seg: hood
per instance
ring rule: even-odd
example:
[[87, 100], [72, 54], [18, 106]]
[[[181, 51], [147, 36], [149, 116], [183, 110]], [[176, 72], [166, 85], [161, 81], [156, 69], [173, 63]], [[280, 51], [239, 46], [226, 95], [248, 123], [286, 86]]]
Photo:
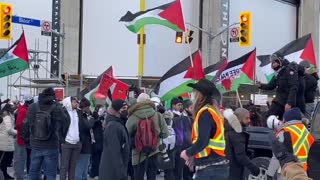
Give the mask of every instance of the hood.
[[67, 111], [72, 111], [71, 97], [66, 97], [68, 98], [63, 99], [63, 107], [65, 107]]
[[145, 102], [140, 102], [134, 105], [128, 110], [129, 116], [134, 115], [138, 117], [139, 118], [144, 118], [153, 116], [156, 112], [155, 110], [155, 106], [153, 102], [151, 101], [143, 101]]
[[228, 125], [226, 125], [226, 131], [230, 131], [232, 128], [235, 132], [240, 133], [244, 130], [243, 129], [239, 120], [235, 114], [234, 114], [232, 109], [227, 109], [225, 110], [224, 110], [223, 114], [225, 118], [226, 120], [227, 118]]
[[281, 66], [286, 66], [291, 63], [286, 59], [283, 59], [281, 62]]
[[53, 96], [47, 96], [41, 93], [40, 92], [38, 99], [39, 103], [42, 104], [46, 104], [50, 105], [54, 103], [55, 99], [55, 97]]

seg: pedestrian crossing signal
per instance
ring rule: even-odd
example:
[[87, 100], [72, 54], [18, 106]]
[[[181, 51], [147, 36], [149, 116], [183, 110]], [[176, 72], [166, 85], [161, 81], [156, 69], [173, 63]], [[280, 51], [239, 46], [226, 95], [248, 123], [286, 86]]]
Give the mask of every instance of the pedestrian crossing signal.
[[11, 4], [1, 3], [0, 4], [0, 39], [6, 40], [10, 40], [12, 37], [12, 6]]
[[252, 19], [251, 12], [241, 12], [240, 15], [240, 26], [239, 33], [240, 31], [239, 38], [239, 46], [241, 47], [250, 46], [251, 44], [251, 23]]

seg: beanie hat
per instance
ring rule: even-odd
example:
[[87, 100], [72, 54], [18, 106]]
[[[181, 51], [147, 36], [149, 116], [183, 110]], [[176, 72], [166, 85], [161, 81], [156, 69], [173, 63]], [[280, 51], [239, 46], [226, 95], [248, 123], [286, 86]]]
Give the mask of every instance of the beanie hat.
[[115, 99], [117, 100], [112, 101], [112, 105], [111, 106], [115, 111], [119, 111], [122, 107], [126, 106], [128, 104], [126, 102], [120, 99]]
[[145, 93], [142, 93], [138, 96], [137, 101], [138, 103], [146, 101], [150, 101], [150, 96], [149, 95]]
[[54, 96], [55, 98], [55, 92], [53, 88], [47, 88], [43, 90], [42, 93], [44, 96]]
[[285, 122], [291, 121], [294, 120], [301, 120], [302, 118], [301, 112], [299, 108], [295, 107], [290, 110], [284, 113], [283, 117]]
[[79, 108], [81, 108], [81, 109], [86, 107], [90, 107], [91, 104], [90, 101], [86, 98], [85, 97], [80, 100]]
[[249, 112], [247, 109], [243, 108], [237, 108], [234, 112], [235, 115], [237, 116], [238, 120], [242, 121], [247, 117], [245, 116], [250, 113]]
[[304, 60], [300, 62], [299, 65], [305, 68], [309, 68], [310, 66], [310, 62], [306, 60]]

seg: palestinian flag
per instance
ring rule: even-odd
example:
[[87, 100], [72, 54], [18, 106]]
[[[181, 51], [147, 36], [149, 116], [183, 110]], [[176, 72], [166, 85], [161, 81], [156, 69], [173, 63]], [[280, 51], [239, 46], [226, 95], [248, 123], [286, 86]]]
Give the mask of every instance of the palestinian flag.
[[98, 89], [94, 94], [94, 99], [107, 100], [107, 99], [112, 100], [119, 99], [126, 100], [129, 87], [128, 85], [119, 80], [118, 80], [107, 74], [104, 74], [100, 82], [99, 88]]
[[185, 23], [183, 13], [182, 6], [180, 0], [176, 0], [176, 1], [153, 8], [145, 11], [141, 11], [133, 14], [129, 10], [122, 18], [121, 16], [120, 22], [124, 22], [127, 28], [132, 32], [137, 33], [144, 26], [150, 24], [156, 24], [160, 25], [165, 26], [174, 30], [175, 31], [182, 31], [182, 32], [186, 31]]
[[235, 91], [239, 88], [240, 84], [252, 84], [254, 80], [254, 72], [256, 55], [256, 51], [254, 48], [254, 50], [235, 60], [229, 62], [225, 68], [219, 75], [219, 77], [213, 82], [215, 82], [217, 87], [221, 93], [223, 93], [231, 91]]
[[[204, 78], [205, 76], [202, 66], [202, 60], [200, 50], [192, 54], [193, 58], [193, 62], [191, 65], [190, 57], [189, 56], [174, 66], [168, 71], [164, 74], [156, 86], [156, 87], [154, 91], [160, 97], [162, 101], [170, 100], [173, 98], [192, 91], [192, 88], [188, 87], [187, 85], [188, 83], [192, 83], [196, 80], [198, 80]], [[193, 63], [193, 67], [192, 66]]]
[[[291, 62], [295, 62], [299, 64], [302, 60], [308, 60], [313, 67], [317, 66], [316, 61], [313, 43], [312, 39], [311, 34], [302, 37], [298, 39], [291, 42], [276, 52], [282, 54], [285, 58]], [[274, 70], [271, 67], [270, 55], [263, 55], [257, 57], [260, 62], [261, 60], [261, 65], [259, 66], [263, 69], [262, 70], [265, 75], [268, 82], [272, 79], [274, 74]]]
[[228, 61], [229, 60], [225, 59], [221, 61], [220, 61], [217, 63], [209, 66], [204, 69], [205, 75], [206, 73], [206, 78], [210, 80], [214, 81], [219, 77], [221, 73], [226, 67], [228, 63]]
[[25, 36], [23, 31], [20, 37], [7, 51], [0, 59], [0, 78], [22, 71], [29, 68], [29, 62], [28, 53]]
[[[84, 97], [85, 97], [90, 100], [91, 104], [91, 107], [95, 107], [95, 102], [94, 95], [95, 93], [98, 89], [100, 85], [100, 82], [104, 74], [109, 74], [107, 75], [113, 76], [113, 68], [111, 65], [110, 67], [95, 79], [88, 87], [81, 91], [79, 95], [81, 98]], [[111, 98], [111, 93], [110, 96]]]

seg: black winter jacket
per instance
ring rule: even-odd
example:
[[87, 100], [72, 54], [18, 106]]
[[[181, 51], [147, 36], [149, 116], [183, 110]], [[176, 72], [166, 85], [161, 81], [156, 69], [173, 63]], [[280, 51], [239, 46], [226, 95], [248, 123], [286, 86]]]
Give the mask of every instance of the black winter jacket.
[[103, 149], [103, 131], [102, 122], [103, 121], [99, 120], [95, 122], [92, 128], [94, 136], [95, 141], [92, 145], [92, 153], [97, 153], [102, 151]]
[[[42, 141], [34, 140], [31, 135], [30, 137], [30, 147], [36, 149], [58, 149], [59, 147], [59, 143], [57, 134], [61, 125], [61, 122], [65, 119], [65, 115], [63, 112], [62, 106], [59, 104], [55, 102], [55, 97], [51, 96], [45, 96], [42, 94], [39, 95], [39, 99], [40, 109], [44, 111], [45, 111], [49, 110], [52, 106], [56, 106], [51, 112], [51, 118], [53, 127], [52, 128], [52, 135], [50, 139], [46, 141]], [[37, 103], [35, 103], [30, 105], [28, 110], [27, 119], [31, 122], [36, 119], [35, 118], [37, 110]]]
[[305, 102], [308, 103], [313, 103], [315, 98], [315, 94], [317, 89], [317, 84], [318, 86], [317, 82], [319, 79], [318, 75], [316, 74], [318, 73], [314, 73], [312, 74], [306, 74], [305, 77], [305, 86], [306, 84], [305, 93]]
[[94, 125], [97, 120], [98, 122], [98, 119], [94, 119], [91, 115], [92, 114], [87, 114], [82, 111], [82, 113], [84, 128], [80, 129], [80, 138], [82, 145], [81, 154], [91, 154], [92, 147], [92, 143], [90, 131], [91, 129]]
[[298, 79], [299, 85], [297, 93], [296, 106], [297, 107], [301, 110], [302, 113], [305, 113], [305, 78], [304, 67], [303, 67], [299, 65], [298, 68]]
[[249, 135], [248, 133], [243, 131], [243, 132], [238, 133], [231, 127], [227, 121], [225, 123], [225, 129], [226, 151], [226, 155], [227, 159], [229, 159], [230, 163], [229, 180], [238, 180], [242, 179], [244, 170], [244, 168], [252, 169], [256, 165], [252, 163], [247, 155], [247, 147], [248, 143]]
[[273, 100], [281, 105], [285, 106], [285, 104], [289, 104], [293, 107], [296, 107], [296, 102], [298, 89], [299, 87], [298, 72], [297, 67], [296, 65], [292, 65], [292, 63], [289, 64], [287, 60], [286, 59], [283, 63], [284, 66], [277, 75], [273, 77], [271, 81], [267, 84], [262, 84], [260, 88], [261, 89], [268, 90], [272, 90], [276, 88], [276, 98]]
[[108, 114], [106, 118], [106, 126], [104, 130], [103, 149], [100, 165], [99, 175], [99, 179], [106, 180], [122, 180], [127, 179], [127, 173], [128, 165], [130, 157], [130, 145], [129, 136], [125, 126], [125, 120], [120, 118], [120, 114], [111, 108], [108, 109]]
[[[79, 128], [79, 132], [80, 142], [85, 146], [84, 148], [86, 149], [82, 149], [82, 152], [85, 154], [89, 154], [90, 152], [90, 146], [88, 146], [89, 141], [91, 142], [90, 130], [96, 120], [92, 119], [89, 122], [88, 120], [84, 118], [83, 113], [82, 111], [77, 109], [77, 112], [79, 120], [78, 122]], [[64, 108], [63, 108], [65, 116], [65, 119], [62, 121], [61, 126], [59, 130], [59, 136], [60, 144], [65, 143], [65, 139], [67, 135], [71, 121], [68, 111]]]

